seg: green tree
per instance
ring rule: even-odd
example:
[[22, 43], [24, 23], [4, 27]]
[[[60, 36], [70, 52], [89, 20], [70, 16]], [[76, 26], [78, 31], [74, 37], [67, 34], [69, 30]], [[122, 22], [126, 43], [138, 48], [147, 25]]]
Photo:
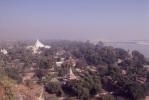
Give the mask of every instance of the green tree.
[[101, 100], [115, 100], [115, 98], [111, 95], [103, 95], [102, 97], [101, 95]]
[[61, 86], [59, 82], [49, 82], [45, 87], [45, 88], [48, 93], [55, 94], [58, 96], [62, 96], [63, 94], [63, 92]]

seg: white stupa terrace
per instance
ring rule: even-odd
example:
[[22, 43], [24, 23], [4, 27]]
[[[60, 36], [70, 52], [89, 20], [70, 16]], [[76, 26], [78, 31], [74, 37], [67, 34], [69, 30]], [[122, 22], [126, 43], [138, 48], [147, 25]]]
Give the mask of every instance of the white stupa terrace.
[[0, 52], [4, 54], [5, 55], [9, 54], [7, 53], [9, 52], [5, 49], [1, 49]]
[[44, 48], [49, 49], [52, 47], [48, 45], [45, 45], [38, 40], [34, 43], [36, 44], [32, 46], [28, 46], [27, 48], [31, 48], [33, 51], [33, 53], [39, 53], [40, 55], [41, 51], [39, 51], [40, 48]]
[[51, 47], [47, 45], [45, 45], [38, 40], [37, 40], [34, 46], [36, 48], [45, 48], [50, 49]]

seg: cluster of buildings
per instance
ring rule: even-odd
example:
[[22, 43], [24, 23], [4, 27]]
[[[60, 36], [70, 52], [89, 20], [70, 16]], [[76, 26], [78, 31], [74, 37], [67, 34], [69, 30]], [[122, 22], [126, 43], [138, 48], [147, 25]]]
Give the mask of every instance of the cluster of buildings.
[[[73, 80], [77, 80], [78, 78], [74, 73], [72, 69], [72, 67], [75, 67], [76, 65], [76, 60], [71, 57], [70, 57], [66, 59], [66, 57], [64, 57], [65, 53], [65, 50], [58, 50], [55, 54], [54, 58], [57, 59], [53, 61], [55, 61], [55, 67], [62, 68], [60, 67], [64, 67], [62, 65], [66, 64], [70, 66], [68, 71], [66, 75], [61, 77], [63, 81]], [[41, 52], [40, 48], [50, 49], [51, 47], [52, 46], [45, 45], [38, 40], [37, 40], [35, 44], [36, 45], [30, 46], [28, 46], [27, 49], [31, 49], [34, 55], [35, 54], [40, 54], [42, 51]], [[29, 68], [30, 72], [25, 73], [23, 77], [23, 82], [25, 82], [27, 80], [34, 80], [34, 73], [35, 75], [34, 71], [33, 71], [30, 69]], [[49, 69], [48, 70], [48, 75], [52, 76], [53, 75], [57, 74], [57, 73], [54, 67], [53, 67]]]

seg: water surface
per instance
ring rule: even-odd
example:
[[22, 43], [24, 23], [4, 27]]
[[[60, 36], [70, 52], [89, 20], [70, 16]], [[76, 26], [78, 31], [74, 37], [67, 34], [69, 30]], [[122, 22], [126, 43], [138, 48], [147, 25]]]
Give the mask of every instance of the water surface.
[[106, 44], [104, 45], [111, 46], [118, 48], [122, 48], [126, 50], [137, 50], [143, 54], [145, 55], [145, 57], [149, 58], [149, 45], [143, 45], [132, 43], [124, 43], [112, 42], [114, 43], [110, 42], [106, 42], [108, 43], [104, 43]]

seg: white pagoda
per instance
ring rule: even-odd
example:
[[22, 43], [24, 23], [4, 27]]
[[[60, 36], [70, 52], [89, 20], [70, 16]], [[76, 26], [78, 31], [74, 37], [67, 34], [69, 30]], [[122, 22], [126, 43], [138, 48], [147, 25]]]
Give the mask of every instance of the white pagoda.
[[34, 46], [37, 48], [45, 48], [50, 49], [51, 47], [47, 45], [45, 45], [38, 40], [37, 40]]
[[52, 46], [45, 45], [38, 40], [34, 43], [36, 44], [32, 46], [28, 46], [27, 48], [31, 48], [32, 49], [34, 54], [38, 53], [39, 54], [42, 52], [38, 50], [41, 48], [43, 48], [50, 49], [51, 47]]
[[66, 80], [77, 80], [77, 78], [73, 72], [70, 66], [69, 72], [66, 76], [66, 78], [65, 76]]
[[7, 53], [9, 52], [5, 49], [1, 49], [0, 52], [4, 54], [5, 55], [9, 54]]

